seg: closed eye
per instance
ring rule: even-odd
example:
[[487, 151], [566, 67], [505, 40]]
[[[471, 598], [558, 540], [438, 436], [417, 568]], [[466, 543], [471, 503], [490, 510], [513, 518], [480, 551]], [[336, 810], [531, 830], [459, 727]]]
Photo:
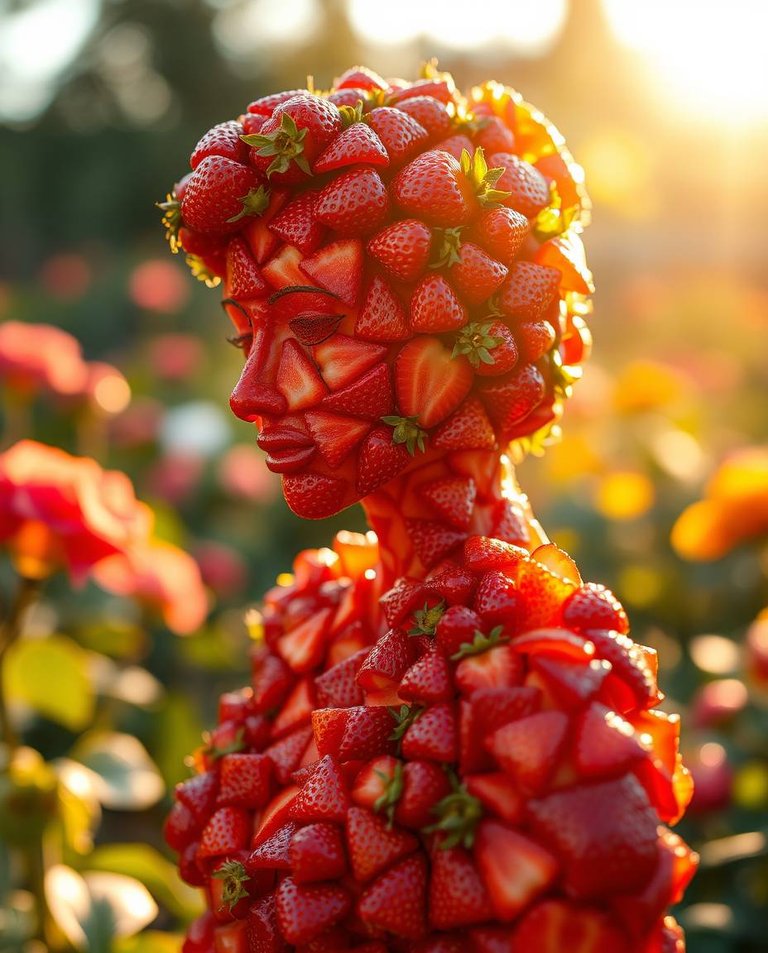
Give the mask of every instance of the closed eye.
[[254, 335], [252, 331], [249, 331], [233, 337], [228, 337], [227, 340], [233, 346], [244, 351], [248, 350], [252, 344]]

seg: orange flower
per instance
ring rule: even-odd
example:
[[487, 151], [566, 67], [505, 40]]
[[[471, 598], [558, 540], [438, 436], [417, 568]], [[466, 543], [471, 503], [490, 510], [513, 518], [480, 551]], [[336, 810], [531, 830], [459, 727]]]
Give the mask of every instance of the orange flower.
[[129, 549], [137, 540], [148, 539], [153, 515], [148, 507], [136, 499], [131, 481], [121, 472], [104, 470], [92, 459], [72, 456], [61, 450], [30, 440], [22, 440], [0, 455], [0, 542], [4, 542], [12, 552], [18, 571], [29, 578], [44, 578], [62, 565], [67, 568], [74, 582], [82, 582], [95, 563], [109, 555]]
[[70, 396], [82, 393], [87, 385], [89, 373], [78, 342], [72, 335], [58, 328], [44, 324], [31, 324], [15, 321], [8, 321], [0, 325], [0, 379], [4, 379], [13, 389], [27, 393], [35, 393], [43, 388], [57, 395]]
[[117, 595], [133, 597], [159, 610], [167, 626], [177, 634], [187, 634], [198, 628], [205, 620], [208, 606], [206, 594], [198, 565], [192, 557], [174, 545], [157, 539], [139, 542], [125, 552], [111, 555], [94, 566], [93, 575], [98, 584]]
[[706, 489], [704, 499], [691, 505], [681, 514], [672, 530], [672, 543], [680, 555], [687, 559], [704, 561], [718, 559], [743, 541], [768, 533], [768, 447], [752, 447], [742, 449], [723, 462], [711, 479]]

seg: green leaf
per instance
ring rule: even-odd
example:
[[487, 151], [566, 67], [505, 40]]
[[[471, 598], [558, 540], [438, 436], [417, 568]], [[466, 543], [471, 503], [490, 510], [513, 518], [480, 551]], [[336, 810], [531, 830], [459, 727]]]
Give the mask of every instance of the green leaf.
[[198, 892], [182, 882], [175, 866], [154, 848], [148, 845], [135, 843], [101, 845], [83, 861], [83, 868], [92, 871], [110, 872], [126, 875], [142, 883], [163, 906], [180, 919], [189, 920], [203, 912]]
[[44, 639], [18, 641], [8, 652], [5, 668], [6, 690], [11, 701], [25, 704], [38, 713], [74, 731], [80, 731], [92, 720], [94, 708], [94, 693], [88, 670], [88, 655], [70, 637], [54, 635]]
[[96, 791], [100, 801], [105, 807], [117, 810], [143, 810], [156, 804], [162, 797], [165, 791], [165, 786], [159, 771], [141, 742], [131, 735], [114, 732], [91, 732], [83, 737], [73, 751], [72, 756], [95, 774]]

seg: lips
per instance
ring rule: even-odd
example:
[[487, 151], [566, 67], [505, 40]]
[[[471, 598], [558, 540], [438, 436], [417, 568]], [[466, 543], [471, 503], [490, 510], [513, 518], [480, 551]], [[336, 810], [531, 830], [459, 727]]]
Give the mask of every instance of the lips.
[[266, 464], [271, 471], [277, 473], [289, 473], [294, 472], [302, 468], [314, 454], [315, 448], [313, 440], [306, 433], [290, 427], [280, 427], [271, 429], [262, 430], [257, 439], [257, 444], [267, 455]]

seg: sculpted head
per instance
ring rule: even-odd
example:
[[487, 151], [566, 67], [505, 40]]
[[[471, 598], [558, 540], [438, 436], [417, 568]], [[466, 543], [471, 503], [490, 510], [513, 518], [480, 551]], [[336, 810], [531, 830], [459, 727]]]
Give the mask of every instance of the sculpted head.
[[255, 426], [270, 469], [281, 474], [287, 503], [302, 517], [325, 517], [370, 494], [406, 470], [441, 454], [467, 450], [505, 451], [513, 441], [521, 451], [544, 446], [556, 433], [563, 406], [590, 346], [585, 318], [591, 286], [579, 234], [588, 217], [581, 175], [555, 129], [513, 91], [490, 82], [461, 97], [448, 74], [434, 73], [415, 83], [387, 82], [365, 70], [350, 70], [324, 95], [295, 90], [254, 101], [244, 115], [207, 132], [192, 154], [193, 173], [180, 183], [166, 216], [174, 241], [188, 253], [193, 268], [223, 282], [223, 303], [246, 361], [231, 397], [232, 411]]

